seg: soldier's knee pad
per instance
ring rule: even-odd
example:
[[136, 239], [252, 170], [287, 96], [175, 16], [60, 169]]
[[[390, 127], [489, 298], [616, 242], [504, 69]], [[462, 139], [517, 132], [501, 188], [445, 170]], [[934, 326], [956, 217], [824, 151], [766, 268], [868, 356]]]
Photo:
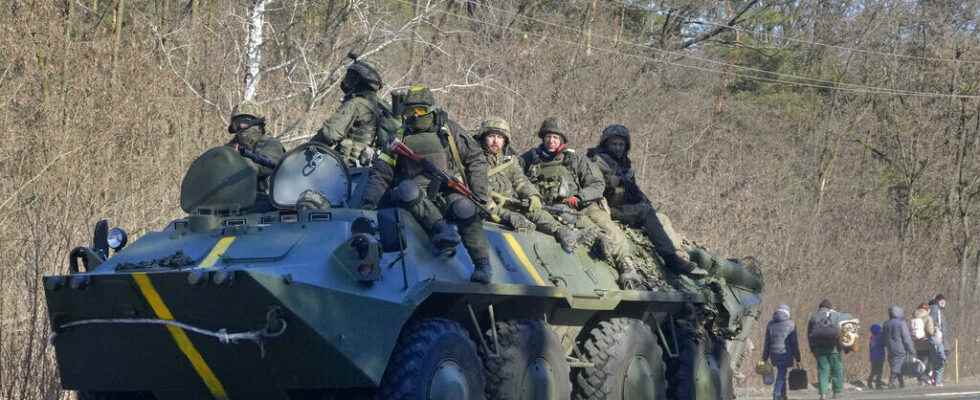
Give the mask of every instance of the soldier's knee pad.
[[448, 209], [450, 218], [454, 221], [460, 223], [469, 223], [475, 220], [477, 216], [477, 210], [475, 205], [471, 200], [464, 198], [456, 198], [450, 202]]
[[422, 195], [421, 188], [413, 181], [407, 180], [402, 182], [393, 189], [392, 194], [393, 199], [403, 206], [410, 206], [416, 204], [421, 199]]

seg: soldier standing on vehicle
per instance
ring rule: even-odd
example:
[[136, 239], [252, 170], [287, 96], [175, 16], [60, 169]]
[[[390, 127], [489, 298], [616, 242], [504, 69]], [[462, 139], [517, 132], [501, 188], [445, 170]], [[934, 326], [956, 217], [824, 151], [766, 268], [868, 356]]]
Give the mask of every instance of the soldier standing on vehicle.
[[227, 131], [235, 136], [226, 145], [238, 151], [257, 172], [258, 178], [258, 197], [256, 198], [255, 209], [259, 211], [271, 210], [273, 207], [267, 194], [270, 188], [270, 178], [274, 171], [274, 167], [284, 156], [285, 150], [281, 142], [277, 139], [265, 133], [265, 118], [257, 105], [251, 102], [244, 102], [233, 110]]
[[653, 244], [657, 253], [663, 258], [669, 268], [677, 272], [704, 275], [708, 273], [691, 261], [687, 251], [683, 250], [682, 239], [674, 230], [667, 216], [657, 211], [646, 196], [637, 185], [629, 156], [630, 144], [629, 130], [624, 125], [614, 124], [603, 129], [598, 146], [590, 149], [587, 154], [594, 162], [603, 176], [605, 183], [604, 195], [608, 203], [612, 218], [625, 225], [642, 228]]
[[601, 175], [595, 166], [586, 158], [567, 148], [567, 137], [557, 118], [546, 118], [539, 129], [538, 135], [542, 142], [538, 147], [530, 149], [521, 156], [526, 174], [537, 187], [546, 204], [564, 206], [578, 212], [580, 216], [562, 215], [563, 220], [574, 219], [576, 227], [583, 229], [598, 229], [601, 233], [600, 242], [606, 254], [619, 271], [619, 284], [625, 288], [638, 286], [642, 280], [629, 256], [629, 247], [624, 231], [611, 220], [608, 210], [601, 205], [605, 186]]
[[[489, 261], [489, 243], [483, 230], [479, 207], [473, 200], [449, 188], [445, 180], [434, 177], [424, 164], [386, 148], [379, 154], [377, 162], [373, 163], [363, 198], [363, 208], [375, 209], [387, 191], [390, 202], [409, 211], [428, 232], [437, 249], [445, 256], [452, 255], [461, 238], [476, 268], [470, 280], [488, 284], [492, 274]], [[464, 181], [476, 197], [475, 202], [488, 204], [487, 162], [480, 146], [459, 127], [445, 116], [445, 112], [434, 107], [434, 97], [429, 88], [415, 84], [408, 89], [404, 101], [405, 132], [400, 142], [435, 166]], [[458, 235], [447, 221], [455, 222], [459, 231]]]
[[548, 212], [542, 209], [543, 205], [540, 193], [523, 173], [520, 163], [520, 158], [513, 154], [509, 146], [510, 138], [510, 127], [505, 119], [493, 117], [482, 122], [477, 138], [484, 150], [489, 166], [488, 174], [490, 193], [497, 207], [495, 211], [501, 221], [520, 231], [537, 230], [556, 237], [564, 250], [571, 254], [580, 242], [590, 242], [595, 239], [593, 234], [583, 236], [574, 227], [563, 225]]
[[383, 85], [382, 78], [377, 68], [366, 60], [359, 59], [355, 53], [347, 55], [354, 60], [348, 67], [340, 86], [344, 94], [338, 110], [323, 123], [311, 141], [324, 144], [332, 148], [340, 154], [350, 166], [369, 166], [378, 150], [386, 144], [389, 136], [397, 130], [398, 124], [389, 107], [379, 98], [377, 93]]

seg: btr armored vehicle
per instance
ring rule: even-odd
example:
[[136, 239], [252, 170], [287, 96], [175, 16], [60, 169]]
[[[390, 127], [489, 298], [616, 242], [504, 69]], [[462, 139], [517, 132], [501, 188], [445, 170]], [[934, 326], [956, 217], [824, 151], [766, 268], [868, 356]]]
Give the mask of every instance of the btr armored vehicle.
[[462, 245], [451, 258], [437, 255], [424, 231], [407, 212], [393, 208], [366, 211], [357, 206], [369, 170], [348, 167], [327, 148], [309, 145], [292, 150], [276, 168], [268, 198], [257, 192], [254, 168], [230, 147], [213, 148], [194, 161], [183, 182], [180, 204], [187, 215], [128, 244], [125, 231], [98, 223], [91, 247], [78, 247], [70, 253], [68, 275], [43, 277], [61, 384], [84, 399], [536, 399], [732, 399], [732, 366], [758, 314], [763, 281], [754, 262], [719, 258], [695, 246], [690, 256], [711, 274], [693, 277], [667, 271], [642, 236], [632, 232], [636, 250], [646, 263], [647, 288], [620, 290], [614, 268], [592, 257], [589, 248], [566, 254], [552, 237], [537, 233], [516, 233], [489, 222], [484, 226], [492, 247], [493, 282], [485, 285], [467, 281], [473, 267]]

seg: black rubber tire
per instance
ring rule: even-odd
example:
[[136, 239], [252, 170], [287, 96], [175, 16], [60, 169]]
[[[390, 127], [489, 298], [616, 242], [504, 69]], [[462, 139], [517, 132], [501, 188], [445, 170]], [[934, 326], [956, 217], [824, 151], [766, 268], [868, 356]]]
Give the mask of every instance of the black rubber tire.
[[[590, 332], [591, 336], [584, 346], [585, 357], [595, 366], [579, 370], [576, 377], [576, 389], [575, 396], [577, 400], [610, 400], [665, 399], [666, 381], [662, 349], [649, 325], [639, 320], [630, 318], [614, 318], [608, 321], [603, 321]], [[649, 379], [636, 379], [644, 376]]]
[[671, 398], [680, 399], [705, 400], [727, 400], [734, 399], [733, 373], [730, 363], [730, 359], [724, 345], [724, 341], [719, 339], [712, 342], [708, 339], [695, 340], [691, 337], [681, 337], [679, 341], [680, 347], [679, 351], [680, 355], [672, 367], [675, 370], [670, 381], [671, 389]]
[[[572, 387], [570, 377], [570, 367], [558, 337], [543, 321], [531, 320], [502, 321], [496, 324], [499, 346], [499, 357], [494, 357], [483, 354], [487, 373], [487, 397], [491, 400], [571, 400]], [[489, 347], [493, 348], [492, 337], [488, 333], [487, 338]]]
[[[475, 345], [467, 333], [458, 323], [445, 319], [427, 319], [410, 324], [404, 329], [400, 336], [394, 352], [390, 359], [377, 394], [378, 400], [424, 400], [446, 398], [465, 400], [478, 400], [484, 398], [485, 382], [484, 370]], [[464, 378], [463, 396], [458, 394], [447, 397], [431, 396], [430, 391], [434, 376], [445, 365], [449, 365]]]

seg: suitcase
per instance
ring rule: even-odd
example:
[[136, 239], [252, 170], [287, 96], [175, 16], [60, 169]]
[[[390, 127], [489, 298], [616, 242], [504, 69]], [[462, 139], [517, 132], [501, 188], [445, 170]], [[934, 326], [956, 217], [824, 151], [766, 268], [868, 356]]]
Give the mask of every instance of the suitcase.
[[807, 388], [808, 384], [807, 374], [806, 370], [799, 368], [795, 368], [790, 370], [788, 374], [788, 385], [790, 390], [802, 390]]

